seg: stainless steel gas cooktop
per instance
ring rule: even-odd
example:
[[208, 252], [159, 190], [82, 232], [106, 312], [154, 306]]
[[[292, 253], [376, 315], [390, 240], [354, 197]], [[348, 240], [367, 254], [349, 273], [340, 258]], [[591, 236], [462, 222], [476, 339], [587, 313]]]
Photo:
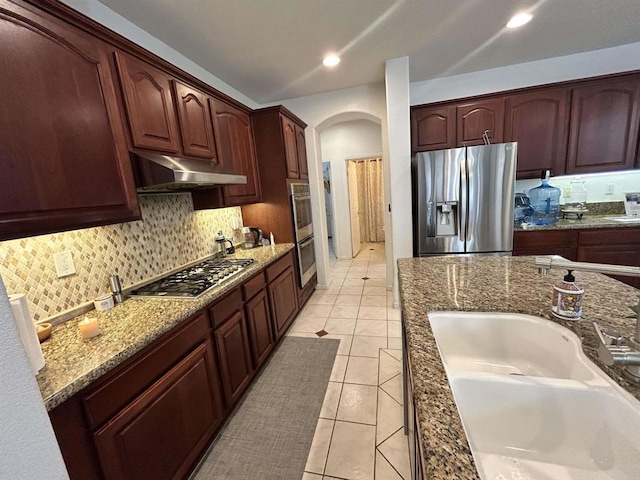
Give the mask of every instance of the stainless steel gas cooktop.
[[213, 258], [199, 263], [169, 275], [149, 284], [132, 291], [130, 295], [142, 297], [155, 297], [189, 299], [198, 297], [215, 287], [225, 282], [253, 263], [254, 259], [237, 259]]

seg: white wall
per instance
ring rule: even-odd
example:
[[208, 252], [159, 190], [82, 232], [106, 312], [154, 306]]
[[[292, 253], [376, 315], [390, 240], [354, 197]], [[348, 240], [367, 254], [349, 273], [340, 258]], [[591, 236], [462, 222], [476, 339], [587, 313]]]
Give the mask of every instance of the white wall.
[[36, 381], [23, 347], [7, 296], [4, 284], [0, 276], [0, 324], [2, 331], [0, 340], [0, 479], [28, 480], [33, 479], [68, 479], [67, 471]]
[[[585, 187], [587, 191], [587, 203], [612, 202], [624, 202], [624, 192], [640, 192], [640, 170], [634, 170], [632, 171], [587, 174], [578, 176], [564, 176], [552, 177], [549, 182], [553, 186], [560, 188], [562, 192], [560, 203], [563, 204], [572, 202], [571, 198], [566, 198], [565, 196], [571, 188], [571, 179], [580, 178], [585, 181]], [[540, 180], [534, 179], [527, 180], [518, 180], [516, 183], [516, 192], [520, 192], [527, 193], [530, 189], [540, 185]], [[607, 193], [609, 189], [612, 189], [612, 194]]]
[[186, 57], [148, 33], [103, 4], [96, 0], [61, 0], [63, 3], [139, 45], [211, 86], [252, 108], [259, 108], [257, 103], [213, 74], [207, 71]]
[[409, 74], [409, 57], [403, 57], [387, 61], [385, 65], [385, 75], [389, 153], [389, 175], [391, 203], [392, 270], [387, 271], [393, 273], [393, 285], [394, 307], [398, 309], [400, 305], [397, 275], [397, 258], [413, 257], [412, 231], [411, 162], [409, 100], [410, 93]]
[[346, 159], [362, 158], [382, 155], [382, 133], [380, 125], [369, 120], [356, 120], [339, 123], [328, 128], [320, 133], [322, 156], [322, 162], [331, 162], [331, 189], [334, 207], [333, 211], [334, 225], [334, 243], [335, 251], [337, 259], [351, 259], [350, 220]]
[[411, 105], [417, 105], [532, 86], [640, 69], [640, 42], [605, 49], [530, 62], [465, 74], [412, 83], [410, 99]]
[[[322, 161], [321, 132], [334, 125], [341, 122], [363, 119], [381, 123], [383, 163], [387, 157], [387, 150], [385, 90], [383, 84], [373, 84], [287, 100], [281, 103], [308, 124], [306, 131], [307, 153], [312, 202], [312, 212], [314, 220], [314, 232], [318, 238], [326, 239], [327, 233], [324, 197], [322, 181]], [[327, 288], [329, 273], [328, 243], [324, 240], [316, 243], [316, 255], [318, 271], [318, 289]], [[388, 203], [389, 187], [385, 183], [385, 203]], [[385, 219], [385, 225], [389, 225], [388, 215]], [[392, 261], [387, 254], [387, 265]], [[386, 229], [387, 240], [390, 229]], [[389, 239], [385, 248], [389, 248]], [[334, 210], [338, 207], [334, 203]]]

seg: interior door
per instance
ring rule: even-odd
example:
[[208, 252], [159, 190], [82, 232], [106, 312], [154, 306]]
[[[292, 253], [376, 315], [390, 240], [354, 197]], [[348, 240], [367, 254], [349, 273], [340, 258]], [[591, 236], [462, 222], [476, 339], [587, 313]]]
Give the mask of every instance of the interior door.
[[349, 193], [350, 215], [352, 250], [352, 257], [355, 257], [359, 252], [361, 247], [360, 232], [360, 210], [358, 198], [357, 176], [356, 163], [352, 161], [348, 161], [347, 164], [348, 188]]

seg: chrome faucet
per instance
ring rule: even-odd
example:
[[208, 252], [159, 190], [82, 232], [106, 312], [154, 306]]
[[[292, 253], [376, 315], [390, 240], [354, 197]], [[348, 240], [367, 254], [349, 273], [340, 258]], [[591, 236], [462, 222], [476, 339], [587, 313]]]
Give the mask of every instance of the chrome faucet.
[[[597, 322], [593, 322], [595, 330], [599, 337], [601, 344], [598, 349], [599, 360], [606, 365], [611, 366], [618, 364], [625, 365], [624, 373], [629, 379], [640, 384], [640, 309], [637, 315], [635, 332], [632, 338], [626, 339], [618, 334], [604, 331]], [[570, 261], [558, 256], [545, 256], [543, 257], [536, 257], [534, 263], [540, 273], [547, 274], [549, 269], [553, 268], [609, 274], [625, 276], [640, 277], [640, 267]]]

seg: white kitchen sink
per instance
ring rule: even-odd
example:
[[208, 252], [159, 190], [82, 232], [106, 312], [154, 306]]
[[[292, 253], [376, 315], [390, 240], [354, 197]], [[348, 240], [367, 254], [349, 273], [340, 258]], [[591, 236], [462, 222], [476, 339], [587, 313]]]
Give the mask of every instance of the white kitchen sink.
[[600, 377], [593, 374], [593, 365], [583, 353], [580, 340], [575, 334], [562, 326], [545, 319], [528, 315], [503, 313], [448, 312], [429, 312], [429, 319], [441, 356], [448, 371], [457, 370], [542, 377], [549, 377], [580, 380], [593, 380]]
[[518, 314], [462, 312], [428, 312], [429, 319], [480, 477], [484, 480], [495, 479], [546, 480], [639, 479], [637, 460], [640, 456], [640, 402], [615, 383], [583, 354], [578, 337], [567, 329], [546, 319]]
[[572, 479], [637, 479], [639, 474], [637, 460], [640, 456], [640, 411], [630, 400], [601, 387], [587, 388], [579, 385], [559, 386], [526, 378], [478, 379], [457, 377], [451, 381], [453, 393], [482, 479], [547, 479], [551, 480]]

